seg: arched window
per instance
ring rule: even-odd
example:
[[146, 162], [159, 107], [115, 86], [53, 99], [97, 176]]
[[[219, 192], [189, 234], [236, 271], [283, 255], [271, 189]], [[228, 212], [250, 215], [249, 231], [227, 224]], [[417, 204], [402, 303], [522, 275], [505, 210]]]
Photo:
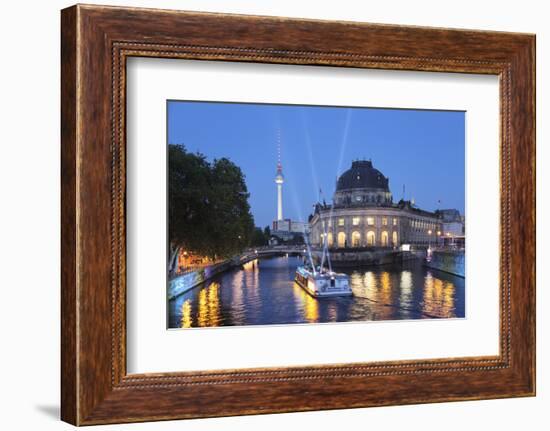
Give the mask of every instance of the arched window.
[[346, 234], [343, 232], [339, 232], [337, 237], [338, 241], [338, 247], [342, 248], [346, 246]]
[[393, 246], [397, 246], [398, 244], [398, 235], [396, 231], [394, 231], [392, 235], [392, 240]]
[[367, 245], [370, 246], [374, 246], [376, 241], [375, 240], [375, 235], [374, 231], [370, 231], [368, 232], [367, 233]]
[[329, 232], [327, 236], [328, 243], [328, 247], [332, 247], [333, 245], [333, 236], [332, 232]]
[[360, 233], [358, 231], [354, 231], [352, 234], [352, 246], [355, 247], [360, 247], [361, 237]]
[[389, 236], [387, 231], [383, 231], [381, 235], [381, 244], [383, 247], [387, 247], [389, 244]]

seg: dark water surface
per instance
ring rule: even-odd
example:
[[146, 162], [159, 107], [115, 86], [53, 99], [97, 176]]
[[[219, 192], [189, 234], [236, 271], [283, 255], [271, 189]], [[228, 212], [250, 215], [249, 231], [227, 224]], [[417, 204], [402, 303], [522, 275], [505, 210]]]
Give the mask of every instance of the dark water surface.
[[276, 257], [249, 262], [243, 269], [236, 269], [222, 274], [169, 302], [169, 328], [303, 323], [311, 323], [438, 318], [460, 318], [465, 316], [465, 280], [460, 277], [424, 267], [419, 262], [410, 262], [396, 266], [390, 265], [341, 271], [349, 274], [354, 296], [315, 299], [294, 282], [295, 269], [302, 261], [296, 257]]

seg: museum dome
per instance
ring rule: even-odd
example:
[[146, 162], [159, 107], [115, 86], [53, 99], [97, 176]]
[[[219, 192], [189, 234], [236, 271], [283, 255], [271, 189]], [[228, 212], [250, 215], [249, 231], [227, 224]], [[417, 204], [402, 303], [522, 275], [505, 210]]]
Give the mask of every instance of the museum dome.
[[337, 192], [346, 190], [361, 189], [370, 189], [389, 192], [389, 180], [378, 170], [374, 168], [370, 160], [358, 160], [352, 162], [351, 168], [344, 172], [338, 179], [336, 189]]

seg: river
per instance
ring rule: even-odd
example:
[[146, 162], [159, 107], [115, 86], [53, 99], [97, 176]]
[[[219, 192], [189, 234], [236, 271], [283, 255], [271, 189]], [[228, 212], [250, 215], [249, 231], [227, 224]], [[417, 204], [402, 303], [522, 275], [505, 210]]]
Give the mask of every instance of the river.
[[315, 323], [438, 318], [461, 318], [465, 316], [465, 280], [460, 277], [424, 267], [418, 262], [409, 262], [399, 265], [391, 265], [340, 271], [350, 275], [353, 296], [315, 299], [294, 282], [294, 274], [297, 266], [302, 263], [299, 257], [285, 256], [255, 260], [247, 264], [241, 269], [236, 269], [223, 273], [170, 301], [168, 307], [170, 328], [306, 323]]

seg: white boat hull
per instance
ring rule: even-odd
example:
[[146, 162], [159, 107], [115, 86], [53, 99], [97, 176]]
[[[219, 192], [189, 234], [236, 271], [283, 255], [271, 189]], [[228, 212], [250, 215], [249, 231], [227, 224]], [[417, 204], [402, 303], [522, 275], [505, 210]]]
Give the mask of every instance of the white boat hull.
[[349, 277], [344, 274], [332, 273], [326, 272], [314, 274], [302, 267], [299, 267], [296, 272], [295, 281], [305, 290], [311, 295], [315, 297], [349, 296], [353, 294], [349, 283]]

